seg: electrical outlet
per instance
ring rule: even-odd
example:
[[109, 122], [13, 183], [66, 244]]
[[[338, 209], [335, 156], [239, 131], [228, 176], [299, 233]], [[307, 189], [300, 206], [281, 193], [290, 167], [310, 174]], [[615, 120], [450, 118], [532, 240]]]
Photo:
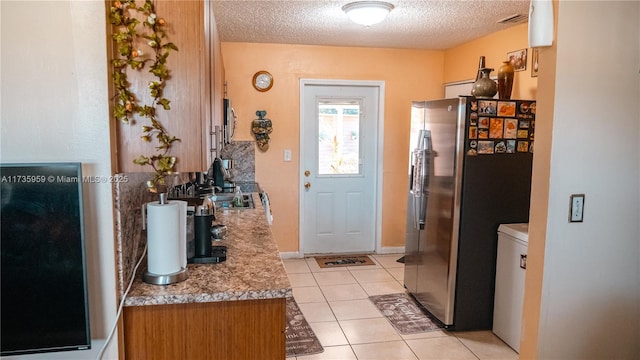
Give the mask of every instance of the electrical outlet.
[[584, 194], [576, 194], [572, 195], [571, 194], [570, 207], [569, 222], [583, 222], [583, 216], [585, 196]]

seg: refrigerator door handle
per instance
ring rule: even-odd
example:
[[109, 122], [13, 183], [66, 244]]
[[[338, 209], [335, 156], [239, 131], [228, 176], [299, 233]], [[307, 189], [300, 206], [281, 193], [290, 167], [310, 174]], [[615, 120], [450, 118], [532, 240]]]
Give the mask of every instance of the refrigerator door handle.
[[424, 230], [425, 226], [426, 206], [428, 198], [428, 190], [430, 174], [429, 173], [430, 166], [432, 159], [429, 157], [432, 156], [431, 131], [427, 130], [421, 130], [419, 135], [418, 146], [412, 153], [411, 179], [410, 190], [413, 195], [413, 201], [414, 227], [420, 230]]
[[421, 161], [420, 162], [418, 171], [419, 177], [418, 181], [420, 190], [418, 198], [414, 198], [414, 213], [416, 216], [416, 228], [424, 231], [426, 219], [426, 207], [429, 193], [428, 189], [430, 173], [429, 172], [429, 161], [430, 151], [428, 148], [424, 148], [419, 151]]
[[425, 225], [424, 212], [422, 209], [423, 199], [423, 195], [419, 197], [413, 197], [413, 202], [414, 226], [416, 229], [423, 230]]

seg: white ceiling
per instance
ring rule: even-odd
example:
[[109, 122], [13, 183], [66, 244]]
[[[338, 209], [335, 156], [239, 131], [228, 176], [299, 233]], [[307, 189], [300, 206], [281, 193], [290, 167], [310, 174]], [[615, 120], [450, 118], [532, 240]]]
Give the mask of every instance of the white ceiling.
[[526, 22], [529, 6], [529, 0], [385, 0], [395, 6], [385, 21], [368, 28], [352, 23], [341, 9], [342, 6], [355, 0], [332, 1], [328, 0], [289, 0], [285, 1], [267, 0], [244, 1], [240, 0], [213, 0], [213, 7], [221, 41], [226, 42], [244, 42], [373, 47], [426, 49], [441, 50], [453, 47], [497, 31], [505, 29], [518, 23], [499, 24], [498, 21], [516, 14], [524, 15], [525, 19], [519, 23]]

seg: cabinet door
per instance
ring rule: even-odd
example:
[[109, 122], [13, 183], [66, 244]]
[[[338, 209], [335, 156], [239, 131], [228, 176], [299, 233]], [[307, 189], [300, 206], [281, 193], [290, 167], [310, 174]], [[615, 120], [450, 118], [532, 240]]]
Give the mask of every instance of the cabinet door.
[[[194, 171], [203, 171], [207, 169], [208, 134], [211, 99], [208, 90], [212, 79], [207, 77], [208, 71], [209, 46], [205, 32], [205, 1], [156, 1], [156, 12], [167, 21], [167, 40], [175, 44], [180, 51], [172, 51], [167, 60], [167, 66], [170, 71], [170, 78], [167, 82], [163, 95], [171, 101], [169, 111], [158, 110], [158, 119], [171, 135], [180, 138], [180, 142], [174, 143], [171, 154], [178, 158], [176, 170], [181, 172]], [[117, 172], [130, 172], [153, 171], [150, 167], [142, 167], [133, 163], [133, 160], [141, 155], [149, 156], [155, 154], [156, 142], [144, 143], [140, 137], [142, 133], [141, 126], [147, 123], [147, 119], [138, 119], [135, 124], [116, 124], [117, 168]], [[137, 94], [144, 94], [143, 100], [149, 104], [148, 84], [153, 78], [145, 68], [140, 72], [129, 71], [129, 79]]]
[[190, 359], [231, 360], [283, 360], [286, 355], [285, 345], [286, 305], [284, 298], [271, 299], [228, 301], [219, 302], [140, 306], [129, 306], [124, 308], [124, 353], [127, 360], [147, 359], [162, 360]]

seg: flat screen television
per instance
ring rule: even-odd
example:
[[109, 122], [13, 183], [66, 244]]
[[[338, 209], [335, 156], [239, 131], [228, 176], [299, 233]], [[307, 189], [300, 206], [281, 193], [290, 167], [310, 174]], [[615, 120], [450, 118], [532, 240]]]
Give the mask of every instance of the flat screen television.
[[0, 355], [15, 355], [44, 352], [89, 349], [91, 344], [86, 269], [82, 192], [81, 163], [43, 163], [39, 164], [0, 164], [0, 227], [1, 266], [0, 279], [1, 290], [0, 297]]

